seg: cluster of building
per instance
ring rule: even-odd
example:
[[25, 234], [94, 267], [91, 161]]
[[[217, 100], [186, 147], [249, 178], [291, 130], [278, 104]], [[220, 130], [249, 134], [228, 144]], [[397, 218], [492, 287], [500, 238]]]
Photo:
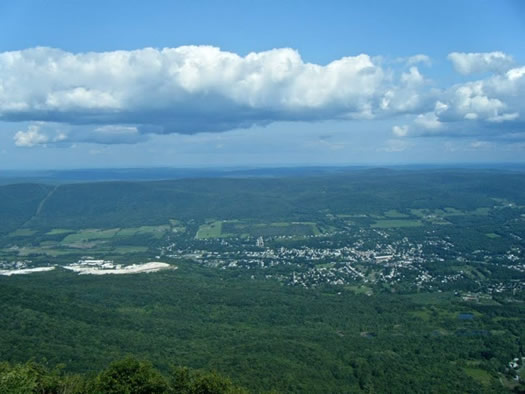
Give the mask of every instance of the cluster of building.
[[[468, 264], [472, 261], [479, 261], [483, 264], [500, 264], [503, 259], [509, 264], [508, 268], [515, 270], [525, 270], [523, 259], [510, 257], [519, 255], [520, 250], [513, 250], [497, 259], [482, 251], [475, 251], [470, 257], [455, 251], [454, 245], [448, 237], [440, 237], [430, 233], [425, 240], [415, 243], [406, 238], [391, 240], [388, 232], [377, 229], [359, 229], [358, 234], [353, 233], [345, 247], [327, 237], [319, 242], [317, 247], [307, 246], [291, 247], [275, 246], [282, 237], [254, 238], [250, 248], [249, 239], [211, 239], [180, 248], [173, 242], [161, 249], [160, 255], [177, 259], [188, 259], [206, 266], [223, 269], [242, 269], [254, 271], [252, 277], [276, 278], [286, 284], [294, 286], [313, 287], [325, 284], [334, 285], [341, 285], [359, 282], [369, 284], [385, 284], [393, 286], [403, 285], [420, 289], [430, 290], [449, 289], [455, 282], [472, 280], [471, 275], [461, 270], [454, 272], [446, 271], [440, 272], [429, 268], [429, 263], [440, 264], [454, 258], [458, 265]], [[501, 292], [512, 288], [516, 289], [516, 284], [509, 282], [484, 288], [487, 292], [492, 291]]]

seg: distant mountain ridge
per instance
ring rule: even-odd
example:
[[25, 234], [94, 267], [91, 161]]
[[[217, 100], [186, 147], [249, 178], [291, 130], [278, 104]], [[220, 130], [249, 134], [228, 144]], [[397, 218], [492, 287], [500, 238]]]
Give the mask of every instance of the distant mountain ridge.
[[486, 164], [480, 163], [478, 164], [464, 164], [436, 165], [430, 164], [378, 166], [365, 165], [343, 166], [314, 166], [238, 167], [192, 168], [172, 168], [168, 167], [150, 168], [110, 168], [88, 169], [54, 170], [0, 170], [0, 184], [23, 183], [61, 183], [107, 181], [128, 180], [126, 181], [167, 180], [195, 178], [250, 177], [278, 177], [331, 175], [351, 173], [363, 171], [372, 171], [376, 172], [392, 170], [397, 171], [409, 171], [431, 170], [435, 171], [452, 170], [484, 170], [525, 172], [525, 164], [508, 163]]
[[23, 183], [0, 186], [0, 232], [6, 233], [22, 226], [34, 228], [71, 228], [110, 227], [163, 224], [172, 218], [203, 220], [207, 218], [228, 219], [252, 218], [261, 219], [286, 219], [299, 220], [312, 214], [382, 212], [389, 209], [431, 208], [452, 207], [460, 210], [493, 205], [493, 198], [506, 198], [525, 205], [525, 174], [506, 171], [468, 170], [414, 170], [366, 169], [338, 174], [334, 173], [303, 176], [257, 177], [217, 177], [154, 181], [111, 181], [91, 183], [71, 183], [55, 185]]

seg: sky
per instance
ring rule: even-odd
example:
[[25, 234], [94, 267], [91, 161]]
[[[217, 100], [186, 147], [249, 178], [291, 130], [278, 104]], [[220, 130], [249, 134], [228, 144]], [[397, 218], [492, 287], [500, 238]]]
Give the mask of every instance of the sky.
[[525, 2], [519, 0], [481, 1], [254, 1], [38, 1], [0, 1], [0, 169], [55, 169], [117, 167], [208, 167], [385, 164], [525, 162]]

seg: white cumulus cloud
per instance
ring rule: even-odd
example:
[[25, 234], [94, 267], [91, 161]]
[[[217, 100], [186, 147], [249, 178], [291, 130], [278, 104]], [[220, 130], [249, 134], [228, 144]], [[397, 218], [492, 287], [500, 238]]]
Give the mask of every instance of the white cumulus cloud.
[[484, 79], [460, 83], [443, 90], [436, 95], [436, 102], [433, 110], [413, 116], [414, 130], [420, 126], [419, 133], [411, 133], [411, 135], [435, 135], [446, 134], [450, 136], [455, 135], [486, 135], [493, 138], [505, 138], [510, 133], [515, 135], [520, 133], [525, 140], [525, 123], [522, 116], [525, 112], [525, 67], [515, 67], [503, 73], [494, 74]]
[[32, 147], [36, 145], [41, 145], [45, 144], [49, 141], [49, 137], [47, 135], [40, 133], [39, 129], [40, 129], [38, 125], [32, 125], [25, 131], [17, 131], [14, 137], [15, 145], [21, 147]]
[[249, 54], [244, 57], [209, 46], [185, 46], [176, 48], [152, 49], [77, 54], [50, 48], [38, 48], [0, 53], [0, 119], [10, 121], [43, 121], [76, 124], [125, 124], [137, 126], [140, 132], [172, 133], [191, 133], [209, 131], [220, 131], [283, 120], [313, 120], [373, 117], [378, 108], [377, 102], [390, 82], [384, 70], [366, 54], [338, 59], [326, 65], [320, 65], [304, 62], [297, 51], [287, 48]]
[[513, 61], [512, 57], [502, 52], [496, 51], [497, 52], [477, 53], [467, 53], [453, 52], [448, 55], [448, 58], [452, 63], [456, 71], [464, 75], [483, 72], [494, 72], [501, 73], [506, 71], [512, 67]]
[[431, 65], [431, 60], [429, 56], [422, 54], [416, 54], [418, 55], [410, 56], [406, 61], [408, 65], [412, 65], [421, 63], [427, 65]]
[[398, 137], [403, 137], [407, 136], [409, 131], [409, 127], [406, 125], [401, 126], [395, 125], [392, 129], [393, 134]]
[[415, 124], [424, 128], [428, 130], [434, 130], [442, 128], [442, 124], [439, 120], [437, 115], [433, 112], [428, 112], [428, 113], [417, 115], [417, 116], [414, 121]]
[[525, 112], [525, 66], [515, 66], [511, 57], [501, 52], [479, 53], [450, 53], [449, 58], [460, 73], [493, 72], [483, 79], [468, 81], [451, 86], [439, 86], [420, 71], [418, 65], [431, 63], [427, 55], [420, 54], [390, 63], [366, 54], [344, 57], [323, 65], [306, 62], [296, 50], [283, 48], [251, 53], [243, 56], [211, 46], [184, 46], [164, 49], [147, 48], [129, 51], [75, 53], [44, 47], [0, 53], [0, 121], [29, 122], [32, 126], [14, 135], [16, 146], [32, 146], [54, 144], [66, 145], [78, 142], [108, 144], [133, 144], [146, 140], [150, 134], [219, 132], [282, 121], [365, 120], [392, 120], [392, 132], [397, 137], [462, 133], [468, 129], [479, 133], [497, 128], [515, 133], [525, 130], [523, 119]]

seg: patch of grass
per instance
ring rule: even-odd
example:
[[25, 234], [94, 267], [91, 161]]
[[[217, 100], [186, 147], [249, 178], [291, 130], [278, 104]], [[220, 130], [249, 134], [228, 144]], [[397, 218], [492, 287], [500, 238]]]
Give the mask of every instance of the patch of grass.
[[186, 231], [186, 228], [183, 222], [174, 219], [170, 219], [169, 222], [171, 227], [171, 231], [174, 233], [182, 233]]
[[362, 285], [348, 285], [344, 287], [346, 288], [345, 289], [352, 291], [355, 294], [359, 294], [372, 295], [373, 293], [372, 289], [369, 287]]
[[419, 310], [411, 312], [412, 315], [421, 319], [425, 321], [428, 321], [432, 318], [431, 313], [429, 310], [423, 309], [424, 310]]
[[472, 211], [462, 211], [455, 208], [450, 207], [446, 207], [442, 209], [410, 209], [411, 214], [420, 218], [430, 221], [434, 224], [448, 224], [450, 223], [444, 219], [448, 217], [472, 215], [477, 216], [485, 216], [489, 214], [490, 208], [486, 207], [481, 207], [476, 209]]
[[138, 234], [139, 228], [137, 227], [133, 227], [135, 228], [124, 228], [120, 229], [116, 235], [118, 237], [129, 237], [134, 236], [137, 232]]
[[483, 216], [487, 216], [489, 213], [490, 212], [490, 208], [486, 207], [480, 207], [473, 211], [472, 212], [473, 215]]
[[167, 225], [163, 225], [159, 226], [146, 226], [127, 228], [123, 228], [118, 231], [115, 235], [117, 237], [123, 237], [121, 238], [130, 237], [139, 234], [147, 234], [156, 238], [161, 238], [171, 228]]
[[26, 229], [17, 229], [9, 234], [9, 237], [26, 237], [34, 235], [37, 231], [36, 230]]
[[63, 229], [59, 228], [57, 229], [53, 229], [45, 234], [48, 235], [58, 235], [70, 233], [75, 232], [74, 230], [67, 229]]
[[430, 220], [431, 224], [436, 225], [448, 225], [452, 224], [448, 221], [441, 219], [438, 219], [434, 220]]
[[429, 211], [426, 209], [410, 209], [410, 213], [415, 216], [422, 218], [423, 218], [429, 214]]
[[207, 223], [200, 226], [196, 234], [195, 238], [198, 239], [217, 238], [221, 236], [222, 232], [222, 221], [212, 221], [214, 222]]
[[107, 239], [111, 239], [121, 229], [116, 228], [114, 229], [103, 229], [105, 230], [97, 229], [87, 229], [67, 236], [62, 240], [62, 244], [69, 244], [89, 241], [92, 240]]
[[486, 279], [485, 275], [480, 271], [474, 267], [470, 265], [460, 265], [458, 266], [454, 266], [453, 268], [459, 272], [459, 271], [463, 271], [463, 272], [469, 279], [476, 280], [480, 280], [478, 279], [484, 280]]
[[462, 211], [455, 208], [447, 207], [443, 209], [445, 217], [446, 216], [461, 216], [465, 215], [465, 212]]
[[501, 238], [501, 236], [495, 233], [488, 233], [484, 235], [488, 236], [487, 237], [492, 239]]
[[40, 243], [40, 247], [45, 247], [49, 248], [51, 247], [55, 247], [59, 245], [59, 243], [55, 241], [44, 241]]
[[312, 227], [312, 231], [314, 235], [320, 235], [322, 233], [318, 227], [316, 223], [312, 222], [307, 222], [303, 224], [308, 224]]
[[478, 382], [485, 386], [487, 386], [491, 384], [493, 379], [489, 372], [486, 371], [482, 369], [469, 367], [465, 367], [464, 370], [466, 374]]
[[405, 220], [401, 219], [397, 220], [396, 219], [388, 220], [390, 219], [386, 219], [384, 220], [377, 220], [373, 225], [372, 223], [371, 227], [376, 228], [389, 228], [412, 227], [417, 227], [422, 226], [422, 225], [421, 221], [417, 220]]
[[253, 237], [264, 236], [262, 237], [283, 236], [291, 237], [294, 239], [304, 239], [304, 237], [314, 235], [319, 235], [322, 233], [315, 222], [279, 222], [265, 223], [246, 221], [223, 221], [222, 231], [221, 236], [238, 236], [241, 234], [248, 234]]
[[53, 249], [49, 248], [29, 247], [24, 247], [18, 250], [18, 256], [41, 255], [46, 255], [51, 257], [55, 257], [65, 255], [71, 254], [78, 253], [78, 250], [68, 249]]
[[[320, 227], [316, 225], [316, 226], [320, 232], [325, 234], [329, 233], [333, 233], [337, 231], [338, 229], [337, 227], [330, 225], [324, 225], [321, 227]], [[353, 224], [353, 222], [347, 221], [344, 222], [347, 224]]]
[[112, 249], [113, 254], [114, 253], [121, 254], [142, 253], [147, 252], [148, 248], [147, 247], [139, 246], [119, 246]]
[[394, 209], [393, 209], [385, 212], [384, 215], [389, 218], [408, 218], [409, 216], [398, 211]]

